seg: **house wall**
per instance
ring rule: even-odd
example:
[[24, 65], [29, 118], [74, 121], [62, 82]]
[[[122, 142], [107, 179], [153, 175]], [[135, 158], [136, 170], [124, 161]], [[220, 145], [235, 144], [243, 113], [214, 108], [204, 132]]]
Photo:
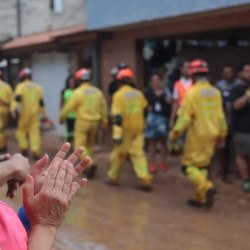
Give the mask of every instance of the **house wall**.
[[[148, 21], [155, 19], [173, 17], [181, 15], [197, 13], [199, 12], [212, 10], [245, 4], [249, 4], [249, 0], [188, 0], [179, 0], [175, 1], [167, 0], [135, 0], [131, 1], [117, 0], [89, 0], [87, 4], [87, 11], [88, 15], [87, 20], [88, 27], [91, 29], [98, 29], [127, 24], [135, 22]], [[98, 12], [98, 17], [96, 16]]]

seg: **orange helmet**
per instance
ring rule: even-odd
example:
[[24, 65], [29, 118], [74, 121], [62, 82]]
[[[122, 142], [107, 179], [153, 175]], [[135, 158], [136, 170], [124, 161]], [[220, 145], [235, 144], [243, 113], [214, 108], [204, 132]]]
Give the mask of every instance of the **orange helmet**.
[[30, 68], [24, 68], [20, 70], [18, 74], [19, 79], [20, 78], [23, 78], [27, 76], [29, 76], [33, 73], [32, 72]]
[[87, 81], [90, 80], [91, 76], [91, 74], [90, 70], [87, 69], [87, 68], [83, 68], [81, 69], [77, 71], [76, 71], [75, 75], [75, 79], [78, 81], [83, 80], [83, 81]]
[[207, 73], [209, 72], [209, 68], [207, 62], [205, 60], [201, 59], [196, 59], [192, 61], [191, 60], [189, 67], [189, 71], [190, 75], [193, 75], [197, 73]]
[[119, 70], [118, 74], [117, 75], [117, 80], [128, 79], [134, 79], [134, 75], [133, 71], [129, 68], [127, 68]]

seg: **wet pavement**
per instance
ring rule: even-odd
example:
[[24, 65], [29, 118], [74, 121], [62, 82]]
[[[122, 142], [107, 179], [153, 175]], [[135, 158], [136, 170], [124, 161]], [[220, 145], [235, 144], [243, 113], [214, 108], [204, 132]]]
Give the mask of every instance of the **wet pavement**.
[[[136, 189], [136, 179], [128, 161], [125, 166], [120, 186], [116, 187], [106, 186], [104, 182], [109, 164], [108, 159], [110, 148], [104, 146], [96, 148], [96, 160], [99, 166], [96, 178], [88, 182], [87, 186], [78, 193], [58, 234], [54, 250], [75, 250], [79, 249], [86, 250], [175, 250], [183, 249], [190, 250], [245, 250], [250, 249], [249, 241], [250, 229], [250, 194], [243, 194], [239, 187], [239, 180], [232, 185], [223, 184], [217, 177], [215, 181], [219, 191], [215, 205], [211, 210], [196, 209], [190, 208], [184, 202], [191, 196], [192, 188], [182, 175], [178, 165], [178, 159], [169, 158], [170, 170], [166, 173], [158, 173], [154, 180], [154, 190], [150, 193], [144, 193]], [[44, 150], [53, 155], [63, 141], [59, 138], [46, 133], [44, 143]], [[21, 202], [20, 194], [12, 201], [8, 201], [16, 209]], [[17, 148], [12, 140], [10, 151], [14, 152]], [[4, 195], [4, 187], [0, 193], [0, 198], [5, 200]]]

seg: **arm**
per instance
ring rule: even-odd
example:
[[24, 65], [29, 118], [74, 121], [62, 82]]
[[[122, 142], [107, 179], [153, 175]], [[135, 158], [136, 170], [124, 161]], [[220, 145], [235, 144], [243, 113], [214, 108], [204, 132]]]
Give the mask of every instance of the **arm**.
[[175, 119], [177, 115], [177, 113], [179, 106], [177, 100], [174, 100], [172, 104], [171, 110], [170, 121], [170, 128], [173, 128]]
[[10, 158], [10, 155], [1, 156], [4, 157], [9, 160], [5, 160], [0, 163], [0, 186], [1, 186], [11, 180], [17, 181], [20, 182], [24, 182], [26, 177], [29, 173], [30, 169], [30, 166], [27, 158], [24, 157], [20, 154], [16, 154], [11, 157]]
[[113, 141], [117, 144], [121, 144], [122, 143], [123, 135], [123, 131], [122, 124], [123, 120], [122, 113], [122, 108], [121, 101], [117, 95], [115, 94], [113, 97], [111, 110], [112, 120], [112, 137]]
[[18, 84], [15, 90], [12, 101], [10, 107], [10, 111], [13, 118], [16, 118], [16, 112], [18, 112], [18, 108], [21, 106], [22, 100], [22, 85], [20, 84]]
[[28, 250], [43, 250], [52, 249], [53, 247], [56, 236], [57, 230], [56, 228], [43, 226], [41, 225], [33, 225], [30, 234], [28, 244]]
[[183, 133], [190, 125], [192, 121], [193, 117], [193, 105], [192, 98], [191, 96], [187, 94], [187, 95], [184, 102], [179, 110], [179, 112], [177, 120], [175, 124], [175, 125], [170, 133], [170, 140], [174, 140], [180, 137]]
[[171, 110], [170, 120], [170, 124], [169, 125], [171, 129], [173, 128], [174, 124], [177, 114], [178, 108], [179, 108], [178, 99], [178, 91], [176, 83], [174, 86], [172, 99], [173, 99]]
[[250, 93], [248, 92], [246, 92], [246, 94], [239, 98], [234, 101], [232, 107], [233, 105], [233, 109], [238, 110], [239, 110], [245, 107], [250, 100]]
[[67, 102], [64, 106], [59, 115], [59, 120], [60, 122], [64, 122], [67, 117], [67, 116], [69, 112], [74, 111], [76, 112], [78, 105], [78, 100], [79, 98], [76, 92], [74, 92], [74, 94], [72, 96]]
[[225, 138], [228, 132], [228, 127], [224, 111], [223, 110], [223, 102], [221, 94], [220, 96], [220, 100], [219, 113], [219, 135], [217, 141], [217, 147], [219, 148], [223, 148], [225, 145]]
[[103, 127], [107, 127], [108, 122], [107, 113], [108, 113], [107, 108], [107, 104], [104, 96], [101, 92], [101, 122]]
[[[74, 181], [74, 178], [82, 172], [89, 162], [89, 158], [85, 158], [75, 167], [72, 165], [77, 162], [83, 151], [82, 147], [73, 152], [66, 161], [64, 159], [70, 148], [70, 144], [65, 143], [58, 152], [46, 170], [45, 166], [47, 162], [46, 157], [37, 162], [35, 169], [32, 176], [27, 176], [23, 189], [23, 203], [31, 225], [31, 231], [28, 246], [28, 250], [47, 250], [52, 249], [55, 240], [56, 234], [75, 195], [78, 190], [85, 185], [87, 179], [82, 179], [78, 182]], [[35, 186], [39, 183], [39, 188]]]

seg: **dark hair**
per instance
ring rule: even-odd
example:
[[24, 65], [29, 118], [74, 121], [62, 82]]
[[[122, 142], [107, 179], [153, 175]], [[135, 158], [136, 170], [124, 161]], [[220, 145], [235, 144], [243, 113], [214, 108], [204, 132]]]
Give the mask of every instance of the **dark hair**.
[[159, 71], [154, 70], [154, 72], [153, 70], [150, 76], [152, 79], [152, 76], [158, 76], [161, 80], [162, 78], [162, 76]]
[[[69, 88], [69, 83], [71, 78], [72, 79], [73, 78], [74, 80], [74, 76], [73, 75], [70, 75], [66, 78], [65, 82], [65, 86], [62, 90], [61, 92], [61, 96], [63, 96], [65, 91]], [[75, 83], [75, 87], [76, 89], [76, 85]]]
[[244, 67], [248, 65], [250, 66], [250, 62], [243, 62], [245, 63], [241, 63], [238, 68], [239, 73], [240, 72], [243, 71]]
[[68, 89], [69, 87], [69, 83], [72, 78], [74, 79], [74, 76], [73, 75], [69, 75], [66, 79], [65, 84], [65, 88], [63, 89]]

